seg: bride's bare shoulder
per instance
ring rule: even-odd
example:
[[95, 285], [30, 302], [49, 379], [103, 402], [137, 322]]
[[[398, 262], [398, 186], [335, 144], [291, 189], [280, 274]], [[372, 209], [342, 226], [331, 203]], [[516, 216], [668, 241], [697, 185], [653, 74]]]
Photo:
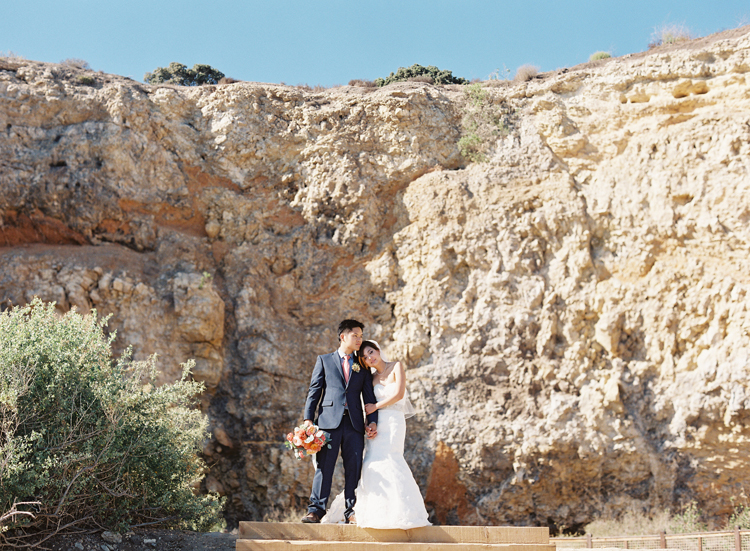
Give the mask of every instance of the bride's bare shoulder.
[[393, 383], [397, 380], [396, 373], [396, 369], [403, 369], [400, 361], [392, 361], [387, 363], [386, 370], [384, 370], [384, 374], [381, 377], [381, 381], [385, 384]]
[[394, 371], [398, 369], [402, 371], [403, 372], [405, 372], [406, 368], [405, 364], [401, 360], [392, 362], [393, 366], [392, 367], [392, 371]]

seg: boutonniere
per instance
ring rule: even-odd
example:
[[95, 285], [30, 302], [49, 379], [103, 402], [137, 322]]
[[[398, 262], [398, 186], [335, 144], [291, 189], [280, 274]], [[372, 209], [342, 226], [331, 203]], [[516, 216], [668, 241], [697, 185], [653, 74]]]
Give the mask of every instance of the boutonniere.
[[360, 370], [360, 365], [358, 361], [353, 361], [352, 364], [352, 368], [351, 366], [352, 371], [357, 372], [357, 374]]

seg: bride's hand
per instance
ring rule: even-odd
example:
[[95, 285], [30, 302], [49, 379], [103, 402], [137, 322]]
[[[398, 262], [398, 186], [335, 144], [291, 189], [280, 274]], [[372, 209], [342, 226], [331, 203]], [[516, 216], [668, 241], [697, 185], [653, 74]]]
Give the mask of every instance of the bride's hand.
[[365, 404], [365, 410], [367, 415], [369, 415], [373, 413], [378, 410], [377, 404]]

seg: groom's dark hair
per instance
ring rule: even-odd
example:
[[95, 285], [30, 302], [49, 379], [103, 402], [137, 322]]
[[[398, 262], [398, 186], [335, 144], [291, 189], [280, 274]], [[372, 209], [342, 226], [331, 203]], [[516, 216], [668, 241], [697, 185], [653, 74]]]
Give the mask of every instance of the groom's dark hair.
[[346, 319], [341, 321], [338, 327], [338, 335], [340, 340], [342, 334], [350, 332], [355, 328], [359, 328], [364, 330], [365, 325], [357, 320], [351, 319]]

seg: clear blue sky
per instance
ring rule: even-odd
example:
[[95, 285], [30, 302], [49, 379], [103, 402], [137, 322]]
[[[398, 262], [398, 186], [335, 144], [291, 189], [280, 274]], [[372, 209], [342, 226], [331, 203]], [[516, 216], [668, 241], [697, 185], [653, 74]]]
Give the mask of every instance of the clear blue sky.
[[446, 0], [270, 0], [214, 0], [202, 2], [191, 0], [0, 0], [0, 53], [11, 51], [28, 59], [57, 62], [70, 57], [86, 60], [94, 69], [142, 80], [144, 73], [176, 60], [187, 65], [206, 62], [235, 79], [293, 84], [346, 84], [352, 78], [373, 79], [414, 63], [452, 70], [455, 76], [484, 79], [497, 68], [514, 70], [527, 62], [547, 71], [583, 63], [594, 51], [605, 50], [616, 56], [645, 50], [656, 28], [666, 24], [684, 24], [698, 37], [750, 23], [749, 0], [556, 0], [552, 1]]

